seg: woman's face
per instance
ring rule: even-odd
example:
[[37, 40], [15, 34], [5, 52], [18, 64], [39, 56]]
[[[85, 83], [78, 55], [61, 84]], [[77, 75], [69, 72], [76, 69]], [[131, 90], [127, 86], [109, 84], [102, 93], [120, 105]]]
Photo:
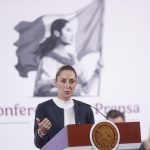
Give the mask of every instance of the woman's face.
[[62, 28], [60, 36], [60, 42], [61, 42], [66, 45], [71, 44], [73, 43], [74, 39], [73, 31], [72, 30], [71, 25], [69, 23], [65, 23], [67, 24]]
[[60, 72], [59, 76], [57, 78], [56, 82], [56, 86], [58, 89], [58, 97], [63, 100], [69, 100], [73, 93], [76, 86], [77, 82], [76, 76], [74, 72], [70, 70], [65, 70], [61, 72]]

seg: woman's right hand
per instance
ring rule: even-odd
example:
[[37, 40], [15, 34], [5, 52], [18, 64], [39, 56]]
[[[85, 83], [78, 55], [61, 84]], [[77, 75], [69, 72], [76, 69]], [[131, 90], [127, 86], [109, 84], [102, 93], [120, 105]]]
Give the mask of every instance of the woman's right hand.
[[50, 121], [46, 118], [45, 117], [42, 121], [38, 118], [36, 118], [36, 119], [38, 126], [38, 133], [41, 138], [45, 135], [47, 134], [48, 130], [50, 130], [50, 129], [52, 125]]

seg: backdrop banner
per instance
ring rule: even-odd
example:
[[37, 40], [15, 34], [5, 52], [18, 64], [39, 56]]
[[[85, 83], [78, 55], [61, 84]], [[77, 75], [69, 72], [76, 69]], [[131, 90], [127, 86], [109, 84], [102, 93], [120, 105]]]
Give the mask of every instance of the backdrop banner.
[[[21, 1], [17, 0], [13, 1], [5, 0], [0, 0], [0, 18], [1, 22], [0, 33], [1, 46], [0, 57], [0, 66], [1, 70], [0, 79], [0, 142], [0, 149], [5, 150], [36, 150], [34, 143], [34, 118], [36, 107], [41, 102], [56, 97], [54, 96], [35, 96], [34, 93], [36, 86], [35, 82], [36, 80], [40, 58], [37, 54], [41, 44], [50, 36], [50, 28], [53, 21], [59, 18], [63, 18], [69, 21], [75, 38], [72, 45], [68, 46], [67, 53], [75, 56], [82, 65], [85, 70], [83, 80], [87, 80], [86, 84], [82, 84], [80, 94], [73, 97], [78, 100], [85, 102], [95, 107], [105, 115], [111, 109], [116, 109], [125, 113], [126, 121], [140, 121], [142, 141], [150, 136], [150, 121], [149, 116], [150, 112], [149, 105], [150, 93], [149, 95], [150, 83], [150, 27], [150, 12], [150, 1], [146, 0], [112, 0], [114, 1], [106, 0], [44, 0], [23, 0]], [[92, 108], [96, 122], [106, 120], [96, 109]], [[62, 59], [61, 52], [58, 59]], [[54, 71], [51, 68], [50, 72]]]

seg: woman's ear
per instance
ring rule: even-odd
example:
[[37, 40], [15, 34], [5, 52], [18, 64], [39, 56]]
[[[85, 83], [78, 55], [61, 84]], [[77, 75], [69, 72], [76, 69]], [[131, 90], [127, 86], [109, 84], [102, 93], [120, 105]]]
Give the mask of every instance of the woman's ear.
[[59, 36], [60, 38], [60, 32], [56, 30], [54, 32], [54, 36], [58, 38]]

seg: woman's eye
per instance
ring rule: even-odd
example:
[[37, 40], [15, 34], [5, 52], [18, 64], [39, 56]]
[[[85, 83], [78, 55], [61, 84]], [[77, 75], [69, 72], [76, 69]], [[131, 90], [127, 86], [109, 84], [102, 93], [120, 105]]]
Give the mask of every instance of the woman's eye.
[[65, 80], [61, 80], [62, 84], [63, 83], [67, 82]]
[[74, 80], [70, 80], [70, 82], [72, 85], [75, 81]]

